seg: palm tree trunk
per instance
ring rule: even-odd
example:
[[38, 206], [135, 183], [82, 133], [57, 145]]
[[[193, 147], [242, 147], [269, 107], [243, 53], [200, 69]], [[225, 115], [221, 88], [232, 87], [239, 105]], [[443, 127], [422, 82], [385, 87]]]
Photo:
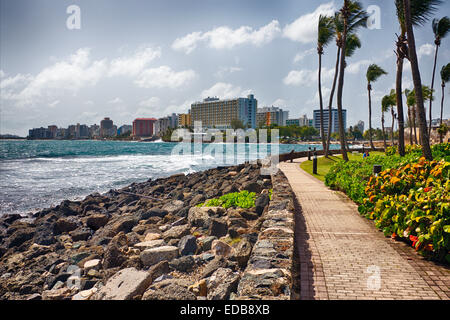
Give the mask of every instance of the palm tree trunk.
[[384, 121], [385, 123], [384, 116], [384, 112], [382, 112], [381, 122], [382, 124], [382, 129], [383, 139], [384, 147], [385, 151], [387, 147], [386, 140], [385, 132]]
[[[368, 90], [369, 108], [369, 132], [372, 132], [371, 117], [372, 117], [371, 98], [371, 85], [369, 81], [367, 88]], [[373, 150], [374, 150], [374, 146], [372, 138], [372, 136], [370, 133], [369, 137], [370, 145], [372, 149]]]
[[[403, 108], [402, 80], [403, 66], [404, 59], [402, 57], [398, 57], [397, 60], [396, 86], [396, 100], [398, 120], [399, 131], [398, 142], [398, 151], [401, 157], [405, 155], [404, 121]], [[391, 129], [394, 130], [394, 128]]]
[[340, 60], [341, 48], [337, 46], [337, 56], [336, 60], [335, 71], [332, 88], [330, 93], [328, 109], [329, 113], [328, 124], [328, 131], [326, 148], [325, 157], [328, 157], [331, 139], [332, 129], [332, 106], [334, 94], [336, 87], [339, 70], [339, 64]]
[[413, 140], [412, 129], [413, 131], [412, 124], [412, 111], [410, 107], [408, 107], [408, 119], [409, 127], [410, 131], [409, 129], [410, 141], [410, 145], [413, 145]]
[[323, 109], [323, 102], [321, 86], [321, 71], [322, 59], [322, 55], [323, 54], [319, 53], [319, 61], [318, 80], [319, 99], [320, 105], [320, 133], [322, 141], [323, 150], [327, 149], [326, 148], [326, 140], [324, 130], [324, 125], [323, 114], [324, 116]]
[[[443, 115], [444, 98], [445, 94], [444, 90], [445, 86], [445, 85], [444, 81], [441, 86], [442, 88], [442, 93], [441, 104], [440, 121], [440, 125], [442, 125]], [[443, 143], [443, 136], [444, 135], [440, 134], [440, 143]]]
[[420, 73], [418, 63], [416, 49], [414, 33], [412, 24], [411, 19], [411, 13], [410, 0], [403, 0], [404, 9], [405, 23], [407, 31], [407, 37], [409, 49], [409, 57], [414, 85], [416, 101], [418, 109], [419, 122], [420, 138], [422, 149], [423, 154], [427, 160], [431, 161], [433, 159], [430, 144], [427, 128], [426, 118], [424, 104], [422, 89], [422, 85]]
[[416, 105], [413, 105], [413, 117], [414, 133], [414, 141], [417, 146], [418, 144], [417, 133], [416, 122], [417, 114], [417, 110]]
[[[340, 138], [341, 150], [343, 160], [347, 162], [349, 160], [345, 146], [345, 130], [343, 120], [342, 104], [343, 88], [344, 84], [345, 62], [346, 45], [347, 37], [348, 24], [347, 17], [344, 17], [344, 28], [342, 38], [342, 49], [341, 47], [342, 53], [340, 58], [339, 75], [338, 79], [337, 98], [337, 103], [339, 126], [339, 134]], [[348, 5], [348, 1], [344, 0], [344, 7]]]
[[392, 121], [391, 134], [392, 146], [394, 146], [394, 124], [395, 120], [394, 109], [392, 106], [391, 109]]
[[432, 120], [432, 108], [433, 92], [435, 75], [437, 60], [437, 58], [439, 46], [436, 43], [436, 48], [435, 53], [433, 71], [432, 75], [431, 90], [429, 108], [429, 121], [430, 119], [429, 129], [428, 133], [431, 138]]

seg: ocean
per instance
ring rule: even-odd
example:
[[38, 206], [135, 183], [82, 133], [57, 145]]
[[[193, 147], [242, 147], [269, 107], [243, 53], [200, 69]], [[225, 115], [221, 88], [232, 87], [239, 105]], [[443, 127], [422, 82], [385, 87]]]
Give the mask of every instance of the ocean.
[[[192, 152], [172, 154], [175, 146], [189, 148], [192, 144], [184, 144], [157, 142], [145, 143], [136, 142], [79, 140], [65, 141], [47, 140], [43, 141], [4, 140], [0, 142], [0, 215], [7, 213], [17, 213], [24, 214], [55, 205], [66, 199], [79, 200], [94, 192], [104, 193], [109, 190], [123, 187], [134, 182], [141, 182], [157, 178], [165, 177], [178, 173], [190, 173], [224, 165], [232, 165], [266, 157], [272, 150], [273, 145], [243, 144], [203, 144], [203, 151], [192, 148]], [[293, 150], [298, 151], [308, 150], [308, 146], [321, 149], [321, 145], [293, 145], [279, 144], [278, 153], [286, 153]], [[331, 149], [338, 149], [340, 145], [333, 145]], [[210, 152], [211, 147], [217, 147], [214, 151]], [[278, 152], [274, 146], [274, 155]], [[226, 149], [230, 152], [225, 155]]]

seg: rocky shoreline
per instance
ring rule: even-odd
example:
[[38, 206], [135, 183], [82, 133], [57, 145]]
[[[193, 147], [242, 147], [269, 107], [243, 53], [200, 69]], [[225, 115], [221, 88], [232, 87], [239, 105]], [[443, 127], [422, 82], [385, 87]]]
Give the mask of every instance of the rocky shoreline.
[[[42, 210], [25, 219], [19, 215], [10, 215], [0, 218], [0, 299], [37, 300], [140, 299], [155, 300], [167, 299], [188, 300], [203, 299], [212, 300], [261, 298], [267, 296], [289, 298], [292, 283], [288, 268], [292, 261], [293, 234], [279, 223], [292, 225], [292, 206], [286, 196], [291, 197], [290, 193], [283, 189], [282, 194], [269, 195], [276, 177], [261, 175], [261, 163], [228, 167], [221, 167], [187, 175], [181, 174], [131, 185], [127, 187], [102, 194], [91, 194], [81, 201], [64, 201], [58, 206]], [[196, 205], [210, 199], [243, 190], [257, 193], [256, 206], [250, 209], [213, 207], [197, 207]], [[277, 283], [276, 291], [266, 287], [267, 280]], [[259, 284], [263, 291], [254, 290]], [[274, 236], [276, 241], [268, 241]]]

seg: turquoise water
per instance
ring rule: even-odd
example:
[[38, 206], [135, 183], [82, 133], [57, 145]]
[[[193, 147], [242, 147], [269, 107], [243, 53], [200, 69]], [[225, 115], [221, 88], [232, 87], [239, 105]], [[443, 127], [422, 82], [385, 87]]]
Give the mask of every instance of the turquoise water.
[[[307, 150], [309, 146], [321, 149], [321, 145], [292, 145], [222, 144], [203, 144], [202, 149], [197, 150], [193, 145], [159, 142], [147, 143], [112, 141], [29, 141], [5, 140], [0, 142], [0, 214], [32, 212], [58, 203], [65, 199], [81, 199], [93, 192], [105, 192], [109, 190], [122, 187], [134, 182], [141, 182], [151, 179], [169, 176], [176, 173], [190, 173], [222, 165], [231, 165], [266, 157], [273, 150], [273, 154]], [[191, 152], [186, 151], [173, 154], [174, 148], [182, 147], [191, 148]], [[338, 149], [339, 145], [333, 145], [332, 149]]]

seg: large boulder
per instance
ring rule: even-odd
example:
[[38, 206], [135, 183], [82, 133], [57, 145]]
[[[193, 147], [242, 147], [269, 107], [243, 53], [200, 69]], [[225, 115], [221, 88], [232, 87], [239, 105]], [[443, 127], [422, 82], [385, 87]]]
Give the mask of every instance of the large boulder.
[[144, 250], [159, 247], [166, 245], [165, 241], [161, 239], [155, 239], [157, 240], [152, 240], [148, 241], [140, 242], [134, 245], [134, 247], [138, 249], [143, 251]]
[[260, 215], [263, 213], [264, 209], [269, 203], [270, 199], [268, 194], [262, 194], [256, 199], [255, 204], [255, 210], [258, 215]]
[[227, 234], [228, 230], [227, 222], [226, 221], [222, 219], [212, 218], [210, 221], [210, 223], [208, 231], [209, 236], [214, 236], [218, 238], [225, 236]]
[[90, 228], [94, 230], [96, 230], [104, 226], [108, 223], [109, 219], [108, 215], [100, 213], [96, 213], [91, 215], [86, 218], [86, 225]]
[[248, 240], [244, 238], [239, 242], [234, 251], [234, 256], [240, 268], [245, 268], [250, 257], [252, 250], [252, 245]]
[[207, 300], [225, 300], [229, 299], [231, 293], [236, 292], [240, 278], [238, 273], [233, 272], [231, 269], [225, 268], [218, 268], [212, 275], [209, 279], [207, 289]]
[[169, 266], [173, 269], [178, 270], [176, 271], [187, 272], [192, 271], [195, 265], [195, 259], [191, 256], [182, 256], [182, 257], [172, 260], [169, 264]]
[[134, 268], [127, 268], [119, 271], [110, 278], [105, 285], [98, 292], [94, 298], [98, 300], [130, 300], [142, 295], [152, 282], [152, 273], [145, 271], [139, 271]]
[[147, 249], [140, 253], [140, 258], [144, 266], [151, 266], [157, 263], [165, 260], [170, 261], [178, 257], [178, 248], [174, 246], [161, 246], [163, 247], [158, 247], [150, 249]]
[[66, 232], [69, 232], [78, 228], [80, 224], [79, 223], [78, 219], [75, 217], [65, 217], [58, 219], [55, 224], [55, 233], [58, 234]]
[[126, 260], [126, 257], [120, 250], [116, 243], [112, 243], [110, 244], [109, 244], [104, 255], [103, 266], [106, 269], [117, 267], [121, 266]]
[[129, 233], [132, 229], [138, 222], [136, 218], [132, 216], [126, 216], [118, 219], [118, 221], [114, 222], [112, 225], [111, 229], [115, 235], [120, 232]]
[[186, 255], [195, 254], [197, 250], [197, 241], [196, 237], [191, 235], [187, 235], [182, 238], [181, 239], [178, 245], [179, 251], [180, 251], [180, 255], [184, 256]]
[[24, 229], [19, 229], [14, 232], [8, 239], [7, 244], [8, 248], [19, 246], [30, 239], [33, 238], [35, 232], [33, 228], [22, 228]]
[[171, 201], [162, 207], [162, 210], [164, 210], [168, 212], [170, 214], [175, 214], [184, 207], [184, 202], [180, 200], [173, 200]]
[[193, 207], [189, 209], [188, 217], [188, 221], [191, 226], [199, 227], [204, 228], [208, 228], [210, 223], [210, 217], [220, 217], [225, 214], [225, 209], [221, 207]]
[[187, 288], [192, 284], [186, 280], [176, 279], [168, 279], [156, 283], [151, 285], [148, 289], [143, 296], [143, 300], [196, 300], [196, 295]]
[[176, 226], [172, 227], [168, 230], [164, 232], [162, 236], [165, 241], [168, 241], [172, 239], [181, 239], [182, 237], [190, 234], [190, 229], [189, 225], [185, 224], [184, 225]]

